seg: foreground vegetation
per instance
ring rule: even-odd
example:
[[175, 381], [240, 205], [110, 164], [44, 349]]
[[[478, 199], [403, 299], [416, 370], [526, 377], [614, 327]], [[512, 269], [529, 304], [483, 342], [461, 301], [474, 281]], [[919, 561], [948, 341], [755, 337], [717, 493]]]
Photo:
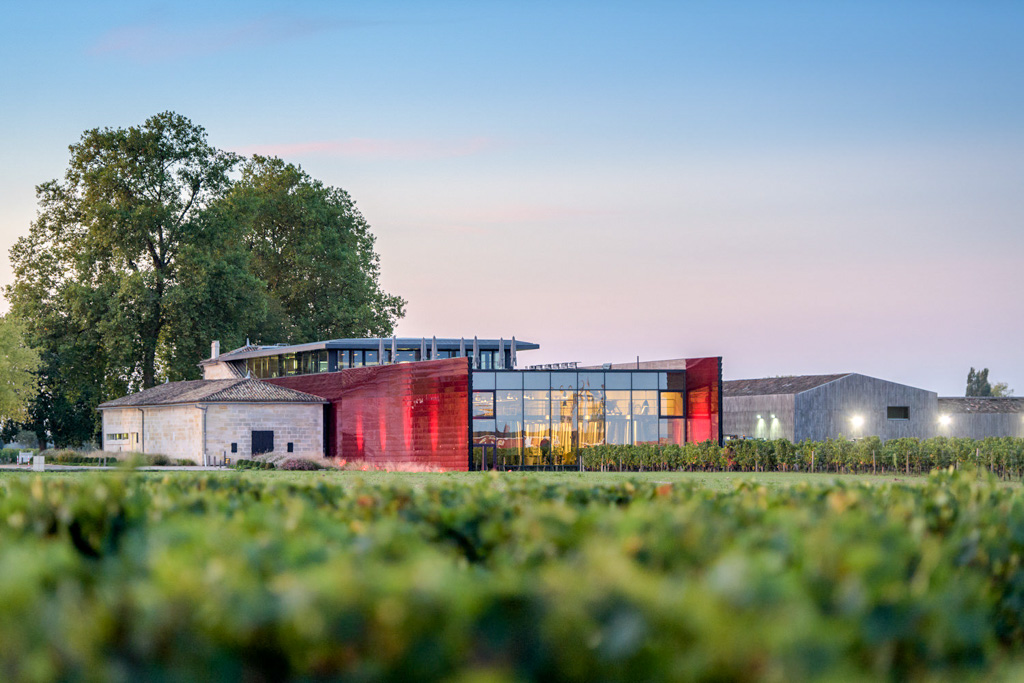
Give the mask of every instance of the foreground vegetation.
[[0, 678], [7, 680], [347, 679], [352, 680], [521, 679], [620, 680], [678, 679], [765, 680], [1012, 676], [1024, 639], [1024, 501], [1016, 487], [1001, 486], [989, 474], [940, 472], [911, 485], [866, 485], [850, 480], [769, 488], [747, 481], [726, 492], [691, 484], [617, 480], [609, 483], [505, 474], [448, 477], [411, 486], [397, 474], [373, 484], [339, 473], [241, 473], [150, 475], [92, 472], [66, 476], [0, 476]]

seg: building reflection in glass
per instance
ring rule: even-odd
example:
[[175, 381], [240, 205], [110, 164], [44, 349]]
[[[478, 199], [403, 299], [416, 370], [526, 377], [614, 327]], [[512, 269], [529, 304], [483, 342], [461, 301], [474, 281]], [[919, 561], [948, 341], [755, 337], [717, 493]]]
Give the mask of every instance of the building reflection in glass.
[[474, 459], [478, 464], [485, 455], [489, 466], [510, 469], [578, 466], [579, 449], [598, 445], [683, 444], [686, 437], [683, 392], [677, 389], [685, 381], [683, 372], [633, 371], [580, 372], [572, 371], [474, 371], [473, 376], [473, 423]]

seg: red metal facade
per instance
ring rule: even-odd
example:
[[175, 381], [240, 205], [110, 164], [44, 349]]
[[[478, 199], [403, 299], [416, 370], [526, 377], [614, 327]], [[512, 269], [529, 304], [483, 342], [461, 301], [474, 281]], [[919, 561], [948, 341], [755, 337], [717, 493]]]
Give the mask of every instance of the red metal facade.
[[408, 465], [466, 471], [469, 464], [469, 360], [465, 358], [348, 369], [339, 372], [268, 379], [264, 381], [323, 397], [330, 401], [325, 420], [327, 454], [331, 457], [363, 461], [373, 465]]
[[708, 357], [705, 358], [686, 359], [686, 404], [685, 413], [687, 422], [686, 439], [687, 443], [699, 443], [710, 439], [721, 444], [721, 357]]

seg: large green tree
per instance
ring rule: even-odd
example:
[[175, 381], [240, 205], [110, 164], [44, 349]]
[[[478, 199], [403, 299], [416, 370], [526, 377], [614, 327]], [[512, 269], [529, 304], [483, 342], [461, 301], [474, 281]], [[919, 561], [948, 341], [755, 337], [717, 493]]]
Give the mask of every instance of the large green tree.
[[391, 335], [396, 321], [404, 315], [405, 300], [383, 291], [379, 284], [379, 258], [374, 249], [375, 239], [368, 224], [346, 192], [314, 180], [299, 167], [276, 158], [256, 156], [244, 164], [241, 178], [224, 201], [224, 211], [243, 227], [244, 242], [251, 254], [251, 271], [265, 283], [269, 309], [264, 327], [253, 334], [262, 339], [285, 342], [299, 342], [328, 338]]
[[[90, 129], [70, 148], [70, 162], [63, 178], [38, 185], [39, 214], [29, 231], [10, 251], [16, 281], [5, 290], [14, 315], [26, 322], [26, 338], [40, 353], [39, 390], [29, 408], [25, 426], [60, 445], [75, 445], [92, 439], [99, 425], [95, 407], [101, 401], [166, 380], [198, 378], [197, 362], [207, 356], [210, 340], [219, 339], [229, 347], [250, 336], [259, 341], [293, 341], [338, 336], [391, 333], [405, 302], [382, 291], [378, 284], [379, 262], [368, 226], [345, 191], [324, 186], [291, 164], [259, 157], [249, 161], [209, 145], [204, 128], [173, 112], [164, 112], [135, 127]], [[234, 181], [231, 174], [241, 164], [241, 180]]]
[[26, 343], [23, 323], [10, 315], [0, 316], [0, 420], [7, 422], [16, 422], [24, 420], [28, 415], [28, 408], [37, 391], [38, 385], [37, 371], [40, 364], [39, 353]]

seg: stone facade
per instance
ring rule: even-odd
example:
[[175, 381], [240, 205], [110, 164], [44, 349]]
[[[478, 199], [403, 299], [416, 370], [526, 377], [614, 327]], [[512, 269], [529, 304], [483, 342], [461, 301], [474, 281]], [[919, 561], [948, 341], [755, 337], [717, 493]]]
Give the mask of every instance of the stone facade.
[[[203, 464], [204, 445], [204, 409], [205, 415], [205, 454], [218, 460], [226, 457], [232, 460], [252, 457], [252, 431], [271, 431], [274, 435], [274, 454], [318, 459], [323, 457], [323, 405], [319, 403], [222, 403], [204, 405], [190, 404], [159, 406], [107, 408], [103, 410], [103, 428], [104, 450], [116, 452], [137, 452], [166, 455], [171, 458], [192, 460], [198, 464]], [[287, 443], [293, 443], [293, 452], [287, 453]], [[236, 451], [232, 452], [232, 443], [236, 444]]]
[[[206, 452], [217, 459], [224, 457], [235, 459], [252, 457], [252, 431], [273, 431], [274, 455], [319, 459], [324, 457], [323, 404], [234, 404], [210, 404], [207, 409]], [[287, 450], [288, 442], [294, 446], [290, 454]], [[236, 444], [237, 452], [232, 452], [232, 443]]]

